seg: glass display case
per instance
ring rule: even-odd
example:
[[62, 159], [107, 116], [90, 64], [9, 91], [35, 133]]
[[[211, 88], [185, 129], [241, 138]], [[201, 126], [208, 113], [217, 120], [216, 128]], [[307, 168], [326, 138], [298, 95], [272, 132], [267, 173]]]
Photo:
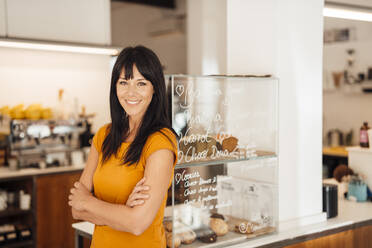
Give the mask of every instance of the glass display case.
[[178, 162], [174, 174], [171, 197], [165, 213], [164, 224], [168, 247], [223, 247], [276, 231], [278, 226], [278, 182], [277, 178], [278, 160], [278, 79], [270, 77], [213, 76], [199, 76], [171, 75], [169, 79], [172, 107], [172, 126], [179, 136]]

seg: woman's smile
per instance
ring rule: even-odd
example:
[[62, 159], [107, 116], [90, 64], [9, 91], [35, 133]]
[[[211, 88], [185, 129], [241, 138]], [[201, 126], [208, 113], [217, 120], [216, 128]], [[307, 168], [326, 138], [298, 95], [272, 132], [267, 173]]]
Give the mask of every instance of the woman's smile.
[[126, 100], [126, 102], [130, 105], [137, 105], [142, 101], [138, 100]]
[[139, 120], [142, 118], [148, 107], [151, 102], [154, 91], [153, 87], [151, 82], [145, 79], [143, 75], [137, 69], [136, 65], [133, 65], [133, 77], [129, 79], [125, 79], [125, 72], [123, 68], [119, 79], [117, 83], [117, 96], [121, 105], [127, 114], [132, 118]]

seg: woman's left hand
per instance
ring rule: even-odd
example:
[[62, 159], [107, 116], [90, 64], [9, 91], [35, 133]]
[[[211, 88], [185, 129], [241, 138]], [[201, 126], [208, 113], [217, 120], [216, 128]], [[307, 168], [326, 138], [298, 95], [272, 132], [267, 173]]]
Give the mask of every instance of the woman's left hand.
[[84, 211], [87, 203], [91, 199], [92, 195], [89, 191], [83, 184], [79, 182], [75, 182], [74, 185], [74, 189], [73, 187], [70, 191], [69, 200], [68, 204], [73, 208], [79, 211]]

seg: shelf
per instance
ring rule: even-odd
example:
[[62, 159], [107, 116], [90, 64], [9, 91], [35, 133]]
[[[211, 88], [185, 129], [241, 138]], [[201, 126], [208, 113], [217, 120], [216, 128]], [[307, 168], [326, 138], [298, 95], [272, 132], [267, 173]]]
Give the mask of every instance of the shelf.
[[[256, 156], [246, 157], [242, 158], [238, 158], [230, 157], [222, 159], [221, 158], [217, 159], [210, 159], [210, 158], [203, 160], [197, 160], [189, 162], [185, 162], [185, 159], [183, 159], [179, 162], [178, 163], [175, 168], [184, 168], [196, 166], [200, 166], [213, 165], [227, 163], [238, 162], [256, 160], [260, 160], [273, 158], [277, 158], [276, 154], [272, 152], [261, 151], [257, 151]], [[189, 156], [188, 159], [192, 159]]]
[[345, 157], [349, 156], [348, 155], [347, 147], [343, 146], [338, 146], [340, 147], [323, 147], [323, 155], [332, 156]]
[[12, 243], [8, 244], [0, 245], [0, 247], [5, 248], [12, 248], [23, 247], [21, 248], [27, 247], [31, 247], [33, 245], [33, 241], [32, 240], [28, 240], [26, 241], [19, 241]]
[[6, 210], [0, 211], [0, 218], [4, 217], [8, 217], [22, 215], [28, 214], [33, 212], [32, 211], [31, 209], [29, 210], [23, 210], [15, 207], [12, 207], [8, 208]]
[[269, 227], [268, 228], [264, 228], [255, 232], [256, 233], [248, 234], [242, 234], [234, 232], [230, 230], [226, 235], [217, 237], [217, 241], [213, 243], [204, 243], [197, 239], [191, 244], [183, 244], [179, 247], [182, 248], [200, 248], [221, 247], [225, 247], [240, 243], [265, 235], [273, 233], [276, 233], [275, 228]]

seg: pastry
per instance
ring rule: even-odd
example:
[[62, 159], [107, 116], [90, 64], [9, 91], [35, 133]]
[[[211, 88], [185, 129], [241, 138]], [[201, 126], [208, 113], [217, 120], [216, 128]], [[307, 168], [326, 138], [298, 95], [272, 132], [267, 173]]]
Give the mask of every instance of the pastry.
[[237, 146], [238, 142], [238, 139], [232, 136], [228, 138], [227, 138], [222, 141], [222, 148], [223, 150], [227, 150], [229, 152], [233, 152]]
[[215, 232], [217, 236], [222, 236], [228, 233], [228, 226], [226, 222], [222, 219], [218, 218], [210, 218], [210, 222], [209, 224], [211, 229]]
[[223, 149], [222, 148], [222, 144], [221, 143], [217, 141], [216, 143], [216, 147], [218, 151], [222, 151]]
[[172, 220], [164, 220], [163, 223], [166, 233], [175, 233], [175, 238], [179, 239], [181, 243], [186, 244], [190, 244], [196, 239], [196, 235], [192, 229], [185, 225], [177, 221], [174, 223], [174, 227], [173, 229]]
[[[172, 246], [173, 239], [173, 235], [172, 232], [165, 232], [166, 236], [166, 243], [167, 247], [171, 248]], [[175, 235], [174, 238], [174, 248], [178, 248], [181, 244], [181, 237], [180, 239], [179, 235]]]
[[247, 222], [242, 222], [238, 224], [235, 225], [235, 232], [241, 233], [244, 234], [249, 234], [253, 233], [253, 223], [246, 221]]
[[204, 243], [213, 243], [217, 241], [217, 236], [215, 232], [211, 229], [207, 227], [206, 227], [199, 229], [195, 230], [195, 232], [199, 240]]
[[196, 235], [194, 231], [191, 229], [187, 227], [183, 227], [181, 232], [176, 235], [179, 235], [181, 239], [181, 243], [186, 244], [190, 244], [196, 239]]
[[192, 151], [192, 147], [196, 147], [197, 143], [196, 141], [192, 142], [190, 142], [188, 137], [186, 137], [182, 138], [179, 142], [179, 150], [183, 152], [184, 155], [188, 154], [190, 155]]
[[222, 215], [217, 213], [213, 213], [210, 217], [211, 218], [216, 218], [220, 219], [225, 220], [225, 217]]
[[164, 229], [168, 232], [172, 232], [172, 221], [170, 220], [165, 220], [167, 221], [163, 221]]
[[214, 138], [210, 137], [207, 137], [207, 140], [204, 142], [197, 142], [196, 147], [196, 151], [199, 152], [207, 151], [207, 156], [211, 156], [213, 153], [213, 146], [217, 147], [217, 142]]

